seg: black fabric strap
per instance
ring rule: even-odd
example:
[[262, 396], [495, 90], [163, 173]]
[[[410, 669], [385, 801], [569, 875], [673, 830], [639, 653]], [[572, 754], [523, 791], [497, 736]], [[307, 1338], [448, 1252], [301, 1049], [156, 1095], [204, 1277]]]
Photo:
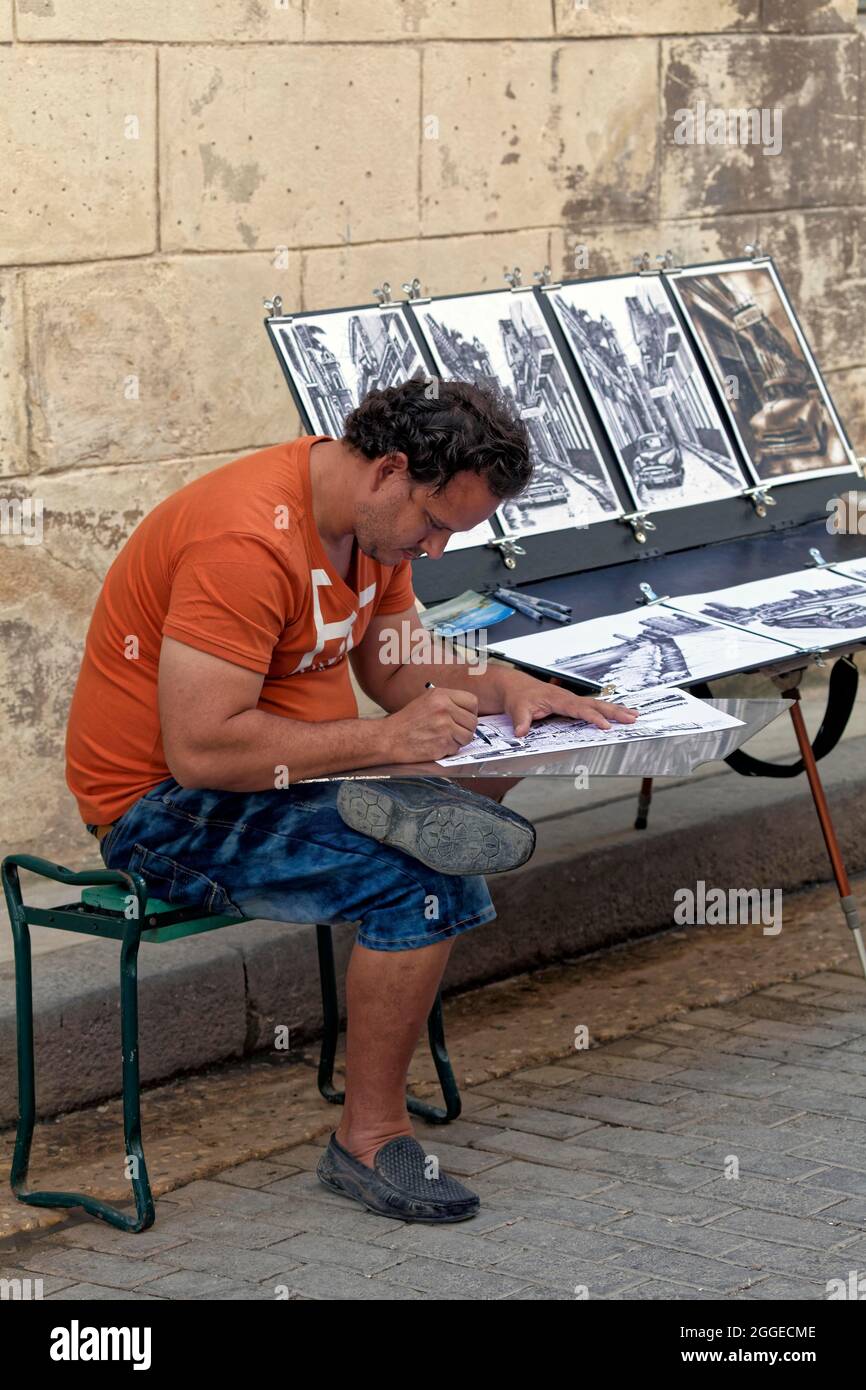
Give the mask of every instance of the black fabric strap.
[[[846, 727], [856, 698], [859, 676], [858, 668], [850, 656], [845, 655], [837, 659], [830, 674], [827, 703], [823, 718], [812, 745], [813, 753], [816, 761], [827, 755], [836, 746]], [[798, 776], [805, 768], [801, 757], [791, 764], [780, 764], [757, 758], [742, 749], [737, 749], [724, 760], [730, 767], [741, 775], [755, 777], [788, 778]], [[701, 698], [712, 698], [709, 685], [705, 682], [689, 687], [690, 692]]]

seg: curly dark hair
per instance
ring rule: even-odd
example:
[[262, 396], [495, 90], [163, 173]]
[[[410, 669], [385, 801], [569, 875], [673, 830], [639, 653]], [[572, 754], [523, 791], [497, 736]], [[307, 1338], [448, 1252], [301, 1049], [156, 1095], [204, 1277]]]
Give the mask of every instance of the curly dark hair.
[[483, 477], [492, 495], [505, 500], [522, 492], [532, 474], [527, 428], [510, 403], [500, 392], [464, 381], [435, 380], [436, 392], [430, 392], [431, 379], [417, 376], [398, 386], [371, 390], [348, 417], [344, 427], [344, 440], [369, 460], [400, 451], [407, 455], [409, 476], [440, 492], [457, 472], [470, 470]]

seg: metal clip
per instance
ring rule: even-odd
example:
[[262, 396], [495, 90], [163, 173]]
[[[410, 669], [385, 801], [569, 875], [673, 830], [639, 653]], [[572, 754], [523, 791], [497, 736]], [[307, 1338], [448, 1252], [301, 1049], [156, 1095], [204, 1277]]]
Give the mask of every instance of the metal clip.
[[824, 559], [817, 547], [810, 547], [808, 552], [812, 560], [817, 567], [822, 567], [827, 566], [829, 562]]
[[533, 278], [541, 289], [553, 289], [561, 287], [561, 282], [553, 282], [552, 277], [551, 267], [546, 264], [541, 271], [533, 271]]
[[654, 273], [651, 263], [649, 251], [644, 252], [632, 258], [632, 263], [635, 270], [641, 274]]
[[503, 277], [512, 290], [523, 289], [521, 271], [519, 267], [515, 266], [512, 270], [506, 270]]
[[637, 512], [632, 514], [625, 515], [619, 518], [622, 523], [630, 526], [633, 532], [635, 540], [641, 544], [646, 542], [646, 533], [657, 529], [655, 523], [649, 520], [645, 512]]
[[744, 490], [742, 495], [750, 501], [758, 517], [765, 517], [768, 507], [776, 506], [776, 499], [768, 488], [761, 486]]
[[421, 284], [420, 279], [416, 276], [410, 281], [401, 284], [401, 288], [409, 301], [415, 302], [421, 300]]
[[268, 317], [283, 317], [283, 308], [281, 296], [275, 294], [272, 299], [263, 299], [263, 305], [268, 312]]
[[391, 299], [391, 284], [387, 281], [383, 281], [381, 287], [375, 287], [372, 291], [373, 296], [377, 299], [379, 308], [392, 307], [398, 302]]
[[680, 263], [669, 248], [661, 255], [656, 256], [656, 262], [660, 264], [662, 270], [669, 271], [680, 267]]
[[862, 476], [866, 477], [866, 457], [862, 456], [855, 456], [855, 463], [858, 471]]
[[669, 596], [658, 596], [648, 581], [642, 581], [639, 585], [643, 598], [645, 604], [664, 602]]
[[751, 257], [752, 261], [763, 261], [769, 259], [768, 255], [764, 252], [759, 242], [745, 244], [744, 250], [745, 254]]
[[517, 566], [517, 556], [526, 554], [525, 549], [512, 538], [491, 538], [485, 543], [488, 547], [496, 549], [507, 569], [514, 570]]

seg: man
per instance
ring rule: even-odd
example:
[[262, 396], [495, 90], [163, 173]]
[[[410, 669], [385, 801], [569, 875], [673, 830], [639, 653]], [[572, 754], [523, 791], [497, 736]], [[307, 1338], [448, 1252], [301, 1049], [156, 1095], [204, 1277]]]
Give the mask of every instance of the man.
[[[94, 612], [68, 722], [67, 781], [109, 867], [140, 872], [153, 895], [171, 902], [292, 922], [358, 921], [359, 930], [347, 977], [347, 1103], [318, 1170], [323, 1183], [377, 1211], [403, 1220], [454, 1221], [475, 1214], [478, 1197], [445, 1174], [434, 1177], [413, 1134], [404, 1099], [408, 1066], [457, 935], [496, 916], [484, 880], [456, 858], [454, 827], [468, 824], [475, 844], [493, 844], [489, 868], [520, 861], [520, 819], [488, 800], [426, 778], [393, 785], [384, 803], [370, 782], [378, 823], [354, 829], [338, 812], [339, 781], [304, 781], [379, 764], [428, 762], [453, 753], [472, 738], [478, 713], [508, 712], [519, 734], [550, 712], [579, 716], [602, 726], [636, 717], [623, 707], [573, 695], [498, 664], [479, 672], [458, 664], [386, 664], [379, 659], [383, 636], [419, 629], [411, 579], [411, 557], [440, 558], [451, 535], [487, 520], [501, 500], [521, 492], [531, 474], [525, 428], [497, 397], [464, 383], [440, 383], [438, 400], [417, 380], [368, 395], [346, 422], [344, 438], [307, 437], [244, 457], [199, 478], [156, 506], [131, 535], [108, 572]], [[387, 712], [384, 718], [359, 719], [346, 656], [363, 690]], [[429, 836], [431, 815], [444, 833]]]

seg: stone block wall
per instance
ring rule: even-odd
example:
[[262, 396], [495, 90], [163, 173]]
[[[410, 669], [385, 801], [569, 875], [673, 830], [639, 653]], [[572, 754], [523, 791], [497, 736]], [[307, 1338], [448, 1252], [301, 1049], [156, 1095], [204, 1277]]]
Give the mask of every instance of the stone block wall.
[[[0, 705], [2, 724], [0, 845], [37, 848], [71, 862], [92, 851], [63, 780], [63, 727], [79, 655], [100, 579], [126, 535], [159, 499], [205, 469], [297, 433], [298, 420], [261, 326], [262, 297], [279, 291], [286, 306], [308, 308], [365, 302], [384, 278], [396, 287], [416, 274], [431, 294], [499, 286], [506, 266], [568, 274], [585, 261], [589, 275], [627, 270], [635, 253], [671, 250], [685, 261], [732, 255], [757, 238], [777, 258], [857, 448], [866, 449], [866, 348], [860, 328], [866, 305], [864, 252], [863, 45], [851, 0], [397, 0], [0, 0], [0, 497], [42, 500], [42, 543], [0, 534]], [[677, 111], [709, 106], [782, 111], [782, 148], [770, 156], [761, 145], [682, 145], [676, 139]]]

